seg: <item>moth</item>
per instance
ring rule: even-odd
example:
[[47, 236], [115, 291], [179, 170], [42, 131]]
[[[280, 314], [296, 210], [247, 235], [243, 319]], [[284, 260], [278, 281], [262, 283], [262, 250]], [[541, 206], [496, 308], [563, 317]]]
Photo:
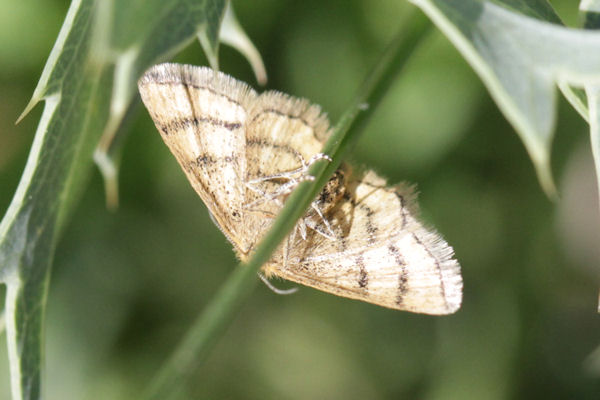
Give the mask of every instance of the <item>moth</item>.
[[[267, 231], [293, 189], [302, 181], [311, 178], [306, 171], [314, 161], [329, 157], [319, 152], [330, 134], [329, 122], [319, 107], [303, 100], [273, 90], [259, 94], [246, 84], [209, 68], [167, 63], [154, 66], [145, 73], [138, 82], [141, 97], [160, 134], [185, 173], [189, 181], [206, 205], [214, 221], [233, 246], [238, 258], [246, 261]], [[437, 315], [454, 313], [460, 306], [462, 299], [462, 281], [459, 265], [453, 255], [453, 249], [434, 231], [425, 227], [418, 219], [414, 190], [406, 184], [392, 186], [372, 171], [359, 171], [343, 163], [313, 202], [294, 230], [262, 269], [267, 278], [279, 277], [337, 295], [400, 310]]]

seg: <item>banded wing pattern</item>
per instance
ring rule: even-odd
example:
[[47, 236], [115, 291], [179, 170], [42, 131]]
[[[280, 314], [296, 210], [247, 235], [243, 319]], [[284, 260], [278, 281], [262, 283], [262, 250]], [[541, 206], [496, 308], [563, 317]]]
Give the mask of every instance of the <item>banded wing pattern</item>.
[[215, 73], [208, 69], [199, 70], [192, 66], [173, 64], [161, 64], [147, 71], [138, 84], [142, 99], [163, 139], [177, 160], [193, 187], [207, 206], [214, 220], [229, 240], [242, 252], [250, 251], [251, 244], [243, 230], [245, 189], [244, 183], [247, 168], [245, 131], [248, 106], [254, 103], [257, 95], [252, 89], [223, 74]]
[[[231, 242], [240, 258], [246, 259], [267, 230], [291, 191], [306, 175], [309, 163], [316, 158], [329, 134], [329, 124], [319, 107], [284, 94], [271, 91], [259, 95], [245, 84], [226, 75], [206, 68], [174, 64], [162, 64], [149, 69], [139, 81], [141, 97], [164, 140], [181, 166], [190, 182], [207, 206], [216, 223]], [[342, 166], [317, 198], [305, 217], [303, 235], [292, 234], [263, 269], [266, 275], [280, 277], [338, 295], [361, 300], [391, 308], [429, 314], [449, 314], [459, 309], [462, 298], [462, 280], [458, 263], [454, 260], [452, 248], [436, 233], [425, 228], [417, 219], [413, 191], [405, 186], [391, 187], [373, 172], [355, 172], [348, 166]]]
[[347, 181], [344, 195], [329, 215], [329, 221], [339, 239], [335, 241], [328, 240], [320, 235], [312, 234], [306, 244], [296, 243], [284, 268], [279, 264], [267, 264], [266, 271], [270, 274], [342, 296], [361, 300], [391, 308], [429, 314], [447, 314], [455, 312], [460, 306], [462, 298], [462, 281], [459, 264], [453, 259], [453, 250], [438, 234], [425, 228], [415, 217], [417, 212], [413, 189], [404, 185], [389, 188], [384, 180], [372, 172], [354, 174], [347, 170]]

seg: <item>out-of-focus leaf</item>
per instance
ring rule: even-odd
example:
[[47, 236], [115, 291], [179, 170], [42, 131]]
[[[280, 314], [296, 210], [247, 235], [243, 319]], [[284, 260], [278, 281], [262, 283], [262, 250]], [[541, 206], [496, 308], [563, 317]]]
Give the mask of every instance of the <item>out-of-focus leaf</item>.
[[[197, 36], [212, 67], [218, 69], [218, 51], [219, 41], [230, 44], [246, 57], [254, 70], [260, 83], [266, 82], [266, 71], [260, 55], [239, 24], [229, 2], [224, 0], [186, 1], [181, 0], [168, 3], [158, 0], [151, 0], [136, 5], [116, 3], [112, 1], [98, 1], [98, 23], [94, 38], [95, 50], [92, 56], [100, 62], [111, 61], [115, 66], [110, 118], [94, 154], [94, 158], [104, 178], [107, 202], [108, 207], [114, 209], [118, 203], [118, 170], [120, 145], [122, 141], [117, 138], [119, 125], [126, 113], [132, 97], [137, 90], [135, 83], [140, 74], [150, 65], [160, 60], [168, 59]], [[134, 39], [141, 37], [150, 37], [154, 39], [139, 43]], [[131, 21], [140, 21], [133, 25]]]
[[596, 13], [600, 12], [600, 1], [596, 0], [582, 0], [580, 3], [579, 9], [584, 12], [596, 12]]
[[[590, 133], [592, 152], [594, 158], [597, 178], [600, 177], [600, 85], [590, 85], [592, 84], [586, 86], [586, 92], [588, 100], [589, 110], [589, 117]], [[600, 189], [600, 181], [598, 186]]]
[[[600, 96], [600, 82], [593, 83], [591, 82], [585, 85], [585, 92], [587, 96], [588, 116], [588, 120], [590, 127], [590, 136], [592, 152], [594, 158], [599, 194], [600, 192]], [[593, 29], [597, 30], [600, 26], [600, 0], [582, 0], [580, 4], [580, 9], [584, 14], [584, 27], [587, 29]], [[600, 300], [597, 308], [600, 313]]]
[[234, 13], [231, 3], [228, 3], [221, 28], [220, 37], [221, 42], [233, 47], [246, 57], [252, 68], [257, 80], [260, 85], [265, 85], [267, 81], [267, 76], [265, 67], [259, 52], [243, 30]]
[[32, 98], [23, 116], [41, 100], [46, 102], [22, 178], [7, 212], [0, 224], [0, 281], [7, 285], [6, 311], [6, 328], [10, 362], [12, 399], [37, 399], [41, 397], [42, 326], [49, 272], [58, 236], [75, 201], [81, 192], [92, 165], [92, 154], [100, 137], [116, 131], [135, 94], [136, 78], [150, 65], [173, 54], [201, 32], [206, 39], [206, 45], [216, 53], [220, 23], [225, 9], [225, 0], [188, 0], [129, 2], [102, 0], [74, 0]]
[[117, 177], [118, 173], [117, 156], [119, 142], [115, 138], [118, 128], [137, 89], [136, 82], [143, 71], [157, 61], [166, 59], [173, 55], [197, 36], [202, 38], [202, 44], [209, 60], [216, 60], [219, 30], [225, 7], [225, 0], [180, 0], [168, 2], [153, 0], [141, 2], [123, 2], [102, 0], [97, 2], [97, 20], [92, 38], [94, 51], [90, 55], [90, 61], [96, 66], [109, 65], [115, 69], [110, 96], [110, 114], [94, 156], [96, 162], [105, 180], [107, 203], [110, 208], [115, 208], [118, 202]]
[[583, 27], [587, 29], [598, 29], [600, 26], [600, 2], [591, 0], [592, 1], [585, 1], [585, 0], [580, 3], [580, 10], [583, 15]]
[[588, 109], [582, 91], [570, 87], [586, 87], [600, 80], [600, 34], [593, 32], [568, 28], [558, 25], [560, 21], [546, 1], [506, 0], [502, 1], [466, 0], [458, 2], [447, 0], [411, 0], [424, 11], [453, 43], [480, 76], [500, 108], [521, 137], [535, 165], [541, 183], [548, 194], [553, 195], [555, 190], [550, 167], [550, 152], [556, 116], [556, 95], [555, 86], [558, 85], [577, 110], [586, 118]]
[[[561, 24], [561, 20], [547, 0], [489, 0], [491, 2], [522, 15], [557, 24]], [[479, 0], [480, 4], [488, 0]]]

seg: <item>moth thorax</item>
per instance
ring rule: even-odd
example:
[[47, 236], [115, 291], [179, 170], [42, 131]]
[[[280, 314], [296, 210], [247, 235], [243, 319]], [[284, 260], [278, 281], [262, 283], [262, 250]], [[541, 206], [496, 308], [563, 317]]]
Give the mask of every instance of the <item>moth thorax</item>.
[[332, 209], [333, 209], [345, 193], [345, 173], [339, 168], [331, 177], [326, 184], [315, 200], [314, 205], [320, 209], [323, 214], [327, 213]]

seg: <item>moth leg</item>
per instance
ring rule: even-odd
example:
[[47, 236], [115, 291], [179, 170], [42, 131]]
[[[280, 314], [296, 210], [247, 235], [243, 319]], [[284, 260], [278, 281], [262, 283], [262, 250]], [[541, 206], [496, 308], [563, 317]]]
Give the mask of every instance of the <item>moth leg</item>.
[[247, 184], [254, 184], [262, 182], [271, 180], [282, 179], [294, 180], [296, 179], [292, 176], [302, 173], [306, 167], [304, 166], [294, 169], [295, 170], [283, 171], [278, 173], [257, 178], [247, 181]]
[[304, 218], [301, 218], [298, 222], [297, 227], [303, 240], [306, 240], [307, 238], [307, 226], [304, 220]]
[[293, 287], [289, 289], [280, 289], [276, 287], [260, 272], [257, 273], [257, 274], [264, 284], [275, 293], [281, 295], [287, 295], [295, 293], [298, 289], [298, 287]]
[[282, 202], [278, 199], [276, 195], [266, 193], [266, 192], [258, 188], [253, 187], [248, 183], [246, 183], [246, 187], [253, 192], [261, 196], [250, 203], [244, 204], [244, 208], [249, 209], [257, 205], [262, 204], [268, 201], [275, 201], [278, 206], [283, 206]]
[[326, 238], [335, 241], [337, 238], [328, 220], [324, 215], [319, 207], [313, 202], [310, 207], [317, 213], [320, 218], [321, 222], [325, 225], [327, 232], [323, 232], [323, 231], [317, 228], [317, 226], [308, 226]]
[[311, 157], [311, 158], [307, 164], [304, 164], [304, 162], [303, 162], [303, 166], [307, 169], [313, 164], [317, 161], [322, 160], [327, 160], [328, 162], [332, 162], [332, 158], [328, 155], [324, 153], [318, 153]]
[[296, 235], [296, 233], [298, 229], [298, 225], [296, 225], [291, 234], [287, 237], [285, 246], [284, 247], [282, 253], [283, 261], [282, 259], [283, 269], [287, 268], [289, 257], [289, 255], [291, 251], [291, 247], [295, 241]]
[[292, 192], [299, 183], [306, 181], [314, 181], [314, 177], [310, 175], [304, 175], [297, 178], [290, 178], [289, 181], [279, 187], [274, 193], [270, 195], [274, 198], [286, 195]]
[[282, 255], [282, 260], [283, 268], [287, 268], [287, 262], [288, 260], [291, 247], [292, 239], [292, 235], [295, 239], [295, 233], [296, 229], [294, 229], [292, 233], [286, 238], [286, 242], [284, 248], [283, 246]]
[[[263, 204], [269, 201], [274, 201], [276, 205], [282, 207], [283, 205], [281, 198], [291, 193], [301, 182], [308, 181], [314, 181], [314, 176], [308, 174], [309, 169], [316, 161], [323, 160], [332, 161], [331, 157], [323, 153], [317, 153], [310, 158], [307, 163], [301, 155], [300, 158], [301, 166], [295, 169], [265, 176], [250, 180], [245, 183], [246, 187], [253, 192], [259, 195], [259, 198], [243, 206], [247, 209]], [[299, 221], [294, 232], [299, 231], [301, 237], [305, 240], [307, 239], [307, 229], [310, 228], [330, 240], [337, 240], [336, 236], [329, 222], [320, 207], [317, 201], [313, 201], [310, 205], [326, 229], [321, 229], [314, 223], [307, 222], [311, 217], [302, 217]], [[287, 180], [276, 189], [269, 193], [256, 186], [262, 182], [272, 181], [275, 180]]]
[[[307, 163], [300, 154], [300, 161], [302, 165], [295, 169], [287, 171], [283, 171], [278, 173], [254, 179], [248, 181], [247, 183], [253, 184], [269, 180], [282, 179], [288, 179], [292, 181], [300, 182], [304, 180], [315, 180], [312, 176], [307, 174], [308, 169], [317, 161], [324, 159], [330, 162], [332, 161], [331, 157], [326, 154], [322, 153], [318, 153], [312, 156]], [[301, 174], [301, 176], [297, 178], [293, 177], [299, 174]]]
[[310, 181], [314, 181], [314, 176], [308, 174], [308, 169], [316, 162], [320, 160], [326, 160], [329, 162], [333, 161], [331, 157], [324, 153], [317, 153], [306, 163], [302, 157], [301, 160], [302, 166], [296, 170], [302, 174], [298, 182], [299, 183], [306, 180]]
[[306, 171], [307, 165], [302, 156], [300, 156], [300, 161], [302, 165], [298, 168], [292, 170], [279, 172], [279, 173], [264, 176], [250, 180], [246, 181], [246, 186], [251, 189], [253, 188], [253, 185], [263, 182], [268, 181], [281, 179], [285, 179], [289, 181], [288, 183], [297, 182], [302, 176], [296, 179], [295, 175], [302, 174]]
[[271, 193], [267, 193], [257, 188], [252, 187], [248, 184], [246, 185], [249, 189], [255, 193], [259, 194], [261, 197], [245, 205], [245, 207], [252, 207], [257, 205], [262, 204], [268, 201], [274, 201], [279, 207], [283, 206], [283, 202], [278, 198], [290, 193], [296, 187], [299, 182], [294, 180], [281, 185], [278, 189]]
[[[295, 187], [300, 183], [304, 181], [313, 181], [314, 177], [310, 175], [305, 175], [295, 176], [305, 172], [306, 166], [304, 165], [303, 166], [294, 170], [281, 172], [276, 174], [270, 175], [247, 181], [245, 185], [247, 188], [255, 193], [260, 195], [260, 197], [254, 201], [246, 205], [246, 207], [250, 207], [270, 201], [274, 201], [279, 206], [283, 205], [279, 198], [292, 192]], [[287, 181], [279, 186], [275, 191], [268, 193], [254, 186], [262, 182], [282, 179]], [[301, 160], [303, 164], [305, 160]]]
[[[268, 198], [269, 201], [281, 196], [288, 194], [300, 183], [306, 181], [313, 181], [315, 177], [307, 174], [309, 168], [317, 161], [324, 159], [331, 162], [333, 160], [329, 156], [323, 153], [317, 153], [307, 162], [300, 156], [301, 167], [288, 171], [284, 171], [274, 174], [246, 181], [246, 187], [258, 194], [260, 194]], [[284, 179], [288, 181], [274, 192], [270, 194], [264, 193], [253, 185], [267, 181], [277, 180], [280, 179]]]

